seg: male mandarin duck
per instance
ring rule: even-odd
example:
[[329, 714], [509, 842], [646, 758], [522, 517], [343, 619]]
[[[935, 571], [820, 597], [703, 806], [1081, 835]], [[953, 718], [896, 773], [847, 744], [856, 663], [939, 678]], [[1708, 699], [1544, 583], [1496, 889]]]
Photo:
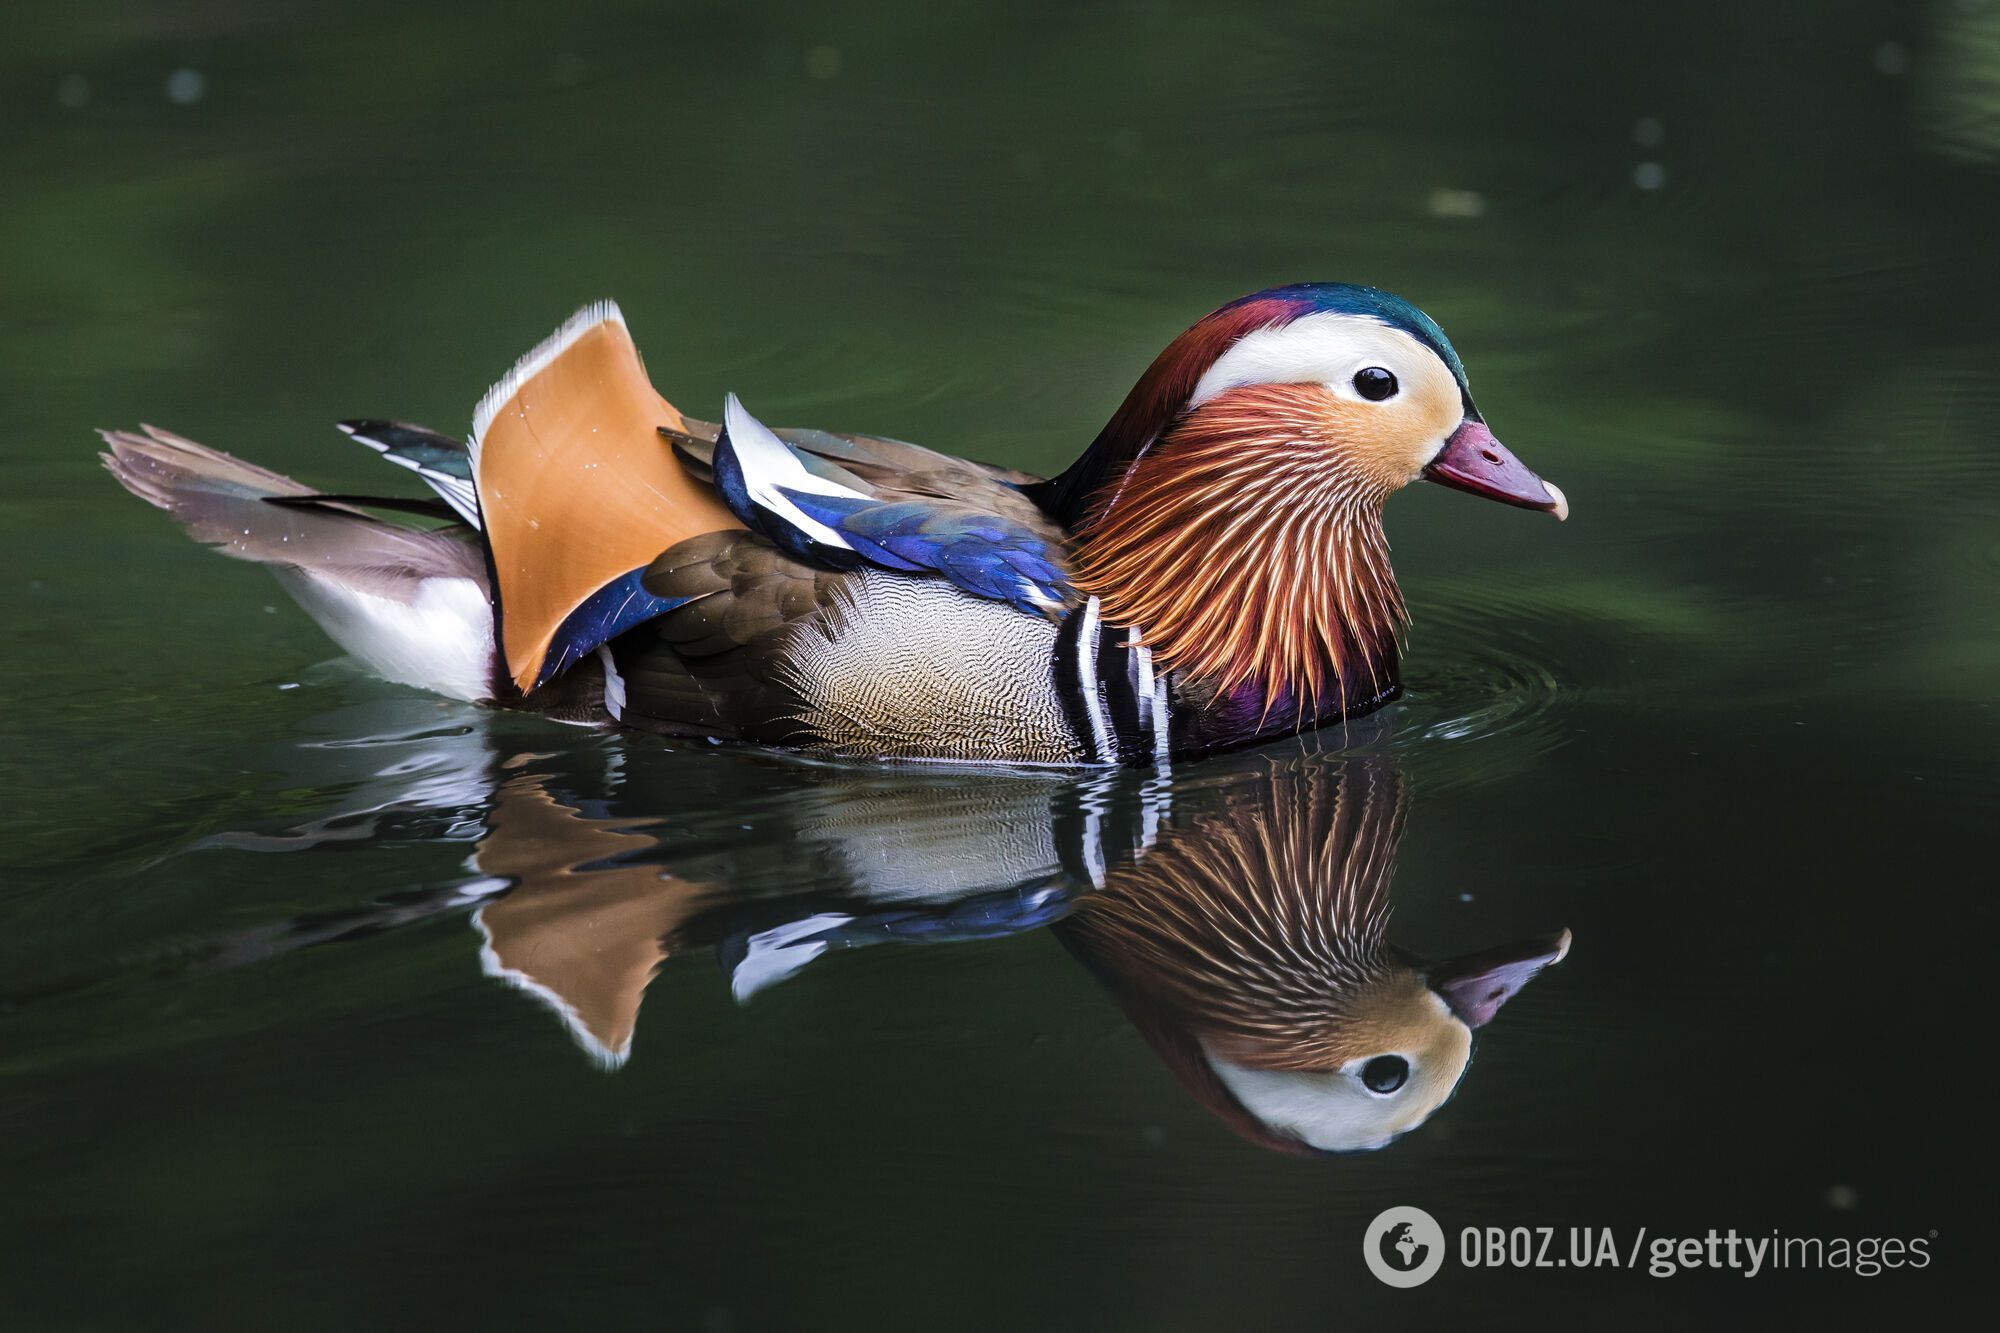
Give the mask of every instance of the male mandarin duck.
[[[1164, 761], [1353, 719], [1396, 698], [1404, 604], [1390, 566], [1380, 513], [1386, 497], [1417, 477], [1564, 518], [1567, 501], [1499, 444], [1474, 406], [1460, 358], [1431, 318], [1389, 292], [1340, 284], [1300, 284], [1243, 297], [1201, 320], [1162, 351], [1094, 442], [1066, 472], [1046, 480], [880, 437], [766, 428], [731, 395], [718, 425], [686, 418], [655, 391], [616, 306], [586, 307], [520, 362], [479, 403], [469, 443], [390, 421], [347, 421], [344, 431], [426, 480], [436, 501], [329, 495], [160, 430], [105, 432], [107, 466], [124, 485], [232, 556], [265, 563], [342, 647], [385, 678], [457, 697], [671, 734], [750, 742], [829, 755], [1088, 765]], [[414, 510], [448, 521], [428, 530], [370, 516], [368, 509]]]

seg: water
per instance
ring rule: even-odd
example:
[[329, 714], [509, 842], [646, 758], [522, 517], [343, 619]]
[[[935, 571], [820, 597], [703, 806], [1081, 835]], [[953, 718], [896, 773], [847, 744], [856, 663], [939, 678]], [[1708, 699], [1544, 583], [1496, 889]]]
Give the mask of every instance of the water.
[[[363, 1326], [1316, 1328], [1416, 1307], [1510, 1325], [1583, 1310], [1668, 1327], [1750, 1311], [1855, 1320], [1966, 1309], [1993, 1236], [1989, 1079], [2000, 492], [2000, 257], [2000, 4], [1743, 7], [1046, 5], [987, 15], [916, 6], [751, 12], [533, 6], [9, 6], [5, 31], [0, 368], [7, 422], [0, 719], [0, 1326]], [[577, 304], [616, 295], [664, 392], [695, 412], [737, 389], [775, 421], [874, 430], [1039, 470], [1061, 465], [1097, 429], [1158, 345], [1238, 292], [1305, 277], [1373, 282], [1411, 295], [1451, 331], [1498, 434], [1572, 498], [1567, 526], [1422, 487], [1391, 502], [1388, 525], [1414, 620], [1407, 702], [1367, 734], [1188, 765], [1163, 783], [881, 772], [589, 734], [417, 698], [346, 669], [261, 572], [201, 552], [97, 471], [89, 428], [151, 420], [337, 490], [383, 485], [380, 465], [329, 429], [338, 417], [384, 413], [457, 429], [487, 382]], [[1369, 789], [1401, 825], [1360, 845], [1392, 905], [1387, 942], [1430, 960], [1569, 929], [1575, 945], [1484, 1028], [1456, 1098], [1385, 1151], [1321, 1159], [1271, 1152], [1191, 1088], [1146, 995], [1077, 935], [1098, 846], [1114, 882], [1131, 848], [1275, 827], [1329, 792]], [[1459, 1228], [1486, 1225], [1928, 1239], [1930, 1267], [1878, 1275], [1465, 1270]], [[1427, 1208], [1453, 1237], [1454, 1259], [1419, 1295], [1392, 1294], [1359, 1263], [1363, 1227], [1395, 1204]], [[851, 922], [788, 952], [790, 923]]]

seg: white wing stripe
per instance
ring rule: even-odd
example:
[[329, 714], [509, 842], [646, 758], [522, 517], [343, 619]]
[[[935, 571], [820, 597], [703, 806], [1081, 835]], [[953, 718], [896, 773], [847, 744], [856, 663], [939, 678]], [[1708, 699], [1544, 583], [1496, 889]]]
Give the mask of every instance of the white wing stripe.
[[735, 394], [728, 394], [725, 403], [724, 425], [729, 443], [741, 467], [749, 496], [758, 506], [823, 545], [852, 551], [852, 546], [836, 531], [806, 514], [777, 488], [833, 497], [860, 499], [872, 498], [857, 491], [819, 477], [808, 471], [790, 448], [744, 408]]
[[606, 710], [613, 720], [622, 722], [626, 704], [626, 689], [624, 680], [616, 665], [608, 645], [601, 645], [596, 651], [601, 663], [603, 672], [603, 702]]

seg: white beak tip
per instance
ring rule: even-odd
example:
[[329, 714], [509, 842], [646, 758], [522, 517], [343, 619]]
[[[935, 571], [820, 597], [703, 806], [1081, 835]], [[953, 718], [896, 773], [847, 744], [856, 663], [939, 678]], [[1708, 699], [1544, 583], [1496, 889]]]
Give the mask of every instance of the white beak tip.
[[1543, 486], [1554, 497], [1555, 505], [1552, 512], [1558, 521], [1566, 521], [1570, 513], [1568, 501], [1562, 490], [1554, 484], [1544, 481]]

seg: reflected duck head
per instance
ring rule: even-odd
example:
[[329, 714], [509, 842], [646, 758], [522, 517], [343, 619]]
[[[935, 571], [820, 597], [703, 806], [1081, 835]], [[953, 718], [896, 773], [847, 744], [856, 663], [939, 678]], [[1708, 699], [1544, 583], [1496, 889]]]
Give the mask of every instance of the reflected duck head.
[[1538, 972], [1567, 955], [1568, 931], [1431, 963], [1388, 943], [1389, 887], [1406, 810], [1400, 778], [1384, 761], [1275, 764], [1260, 792], [1167, 832], [1146, 858], [1112, 872], [1103, 891], [1084, 899], [1063, 929], [1069, 942], [1118, 997], [1140, 1032], [1197, 1100], [1244, 1139], [1297, 1155], [1377, 1150], [1426, 1121], [1456, 1090], [1471, 1057], [1474, 1034]]
[[1201, 1042], [1201, 1052], [1222, 1090], [1257, 1123], [1260, 1142], [1275, 1133], [1317, 1153], [1377, 1150], [1424, 1123], [1454, 1093], [1471, 1057], [1473, 1035], [1532, 975], [1566, 955], [1571, 936], [1567, 931], [1431, 966], [1394, 951], [1379, 976], [1343, 998], [1342, 1012], [1326, 1014], [1317, 1033], [1245, 1039], [1230, 1034]]

